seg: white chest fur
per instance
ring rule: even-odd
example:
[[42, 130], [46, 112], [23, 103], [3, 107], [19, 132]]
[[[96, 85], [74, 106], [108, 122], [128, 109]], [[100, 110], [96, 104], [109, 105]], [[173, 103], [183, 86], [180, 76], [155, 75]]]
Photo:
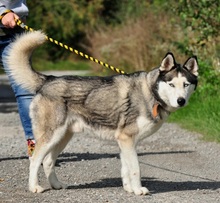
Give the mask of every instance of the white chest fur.
[[152, 120], [147, 118], [148, 117], [141, 116], [137, 118], [137, 123], [139, 131], [137, 138], [138, 140], [143, 139], [151, 135], [155, 132], [160, 128], [164, 121], [162, 120], [160, 120], [160, 121], [156, 123]]

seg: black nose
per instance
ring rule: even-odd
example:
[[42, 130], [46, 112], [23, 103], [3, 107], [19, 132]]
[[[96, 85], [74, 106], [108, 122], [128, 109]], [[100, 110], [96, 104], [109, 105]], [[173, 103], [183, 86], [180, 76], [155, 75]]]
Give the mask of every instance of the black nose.
[[177, 104], [178, 102], [179, 106], [184, 106], [185, 102], [186, 102], [184, 98], [181, 97], [177, 99]]

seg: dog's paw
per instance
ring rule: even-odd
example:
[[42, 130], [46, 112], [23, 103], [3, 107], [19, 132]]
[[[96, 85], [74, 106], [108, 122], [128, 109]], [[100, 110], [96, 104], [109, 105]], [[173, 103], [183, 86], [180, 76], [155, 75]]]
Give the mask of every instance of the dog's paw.
[[134, 192], [133, 191], [133, 190], [129, 184], [124, 184], [123, 186], [124, 190], [130, 193]]
[[38, 185], [38, 186], [33, 187], [29, 187], [29, 190], [34, 193], [42, 193], [45, 189], [42, 187]]
[[68, 186], [67, 185], [60, 182], [55, 182], [57, 183], [52, 183], [54, 184], [50, 186], [54, 189], [66, 189]]
[[137, 195], [145, 195], [150, 194], [149, 190], [145, 187], [139, 187], [141, 188], [136, 188], [133, 190], [136, 196]]

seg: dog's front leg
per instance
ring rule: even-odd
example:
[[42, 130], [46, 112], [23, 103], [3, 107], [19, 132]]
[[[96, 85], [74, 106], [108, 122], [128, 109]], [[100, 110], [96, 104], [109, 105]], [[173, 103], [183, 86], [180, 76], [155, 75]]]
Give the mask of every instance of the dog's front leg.
[[147, 188], [141, 186], [141, 179], [140, 170], [137, 153], [136, 154], [134, 139], [130, 136], [124, 135], [120, 135], [118, 139], [119, 146], [121, 150], [120, 156], [122, 165], [121, 172], [122, 180], [124, 189], [129, 192], [133, 192], [137, 195], [142, 195], [149, 194], [149, 192]]

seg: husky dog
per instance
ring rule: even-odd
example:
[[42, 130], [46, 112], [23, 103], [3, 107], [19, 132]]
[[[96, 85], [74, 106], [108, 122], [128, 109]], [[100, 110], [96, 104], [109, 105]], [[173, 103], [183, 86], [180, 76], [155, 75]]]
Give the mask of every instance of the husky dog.
[[143, 71], [130, 74], [100, 77], [62, 76], [61, 77], [49, 76], [44, 75], [33, 70], [30, 61], [31, 52], [45, 41], [45, 34], [39, 31], [35, 31], [18, 36], [11, 46], [7, 60], [10, 70], [12, 76], [16, 82], [36, 95], [33, 100], [30, 107], [30, 114], [32, 121], [33, 129], [36, 140], [36, 147], [33, 155], [30, 160], [29, 186], [29, 190], [35, 193], [43, 192], [45, 190], [39, 185], [38, 178], [38, 170], [42, 163], [47, 178], [52, 188], [57, 189], [66, 188], [67, 186], [58, 181], [54, 168], [55, 162], [58, 156], [70, 140], [74, 133], [79, 132], [84, 132], [88, 134], [94, 134], [102, 138], [114, 140], [118, 143], [121, 151], [120, 155], [121, 161], [121, 175], [124, 189], [137, 195], [144, 195], [149, 193], [148, 188], [141, 186], [141, 177], [139, 164], [137, 154], [135, 149], [138, 141], [152, 134], [159, 129], [171, 112], [173, 112], [187, 104], [190, 96], [195, 90], [197, 85], [198, 67], [197, 58], [194, 56], [189, 58], [183, 65], [177, 64], [172, 53], [167, 53], [159, 67], [154, 69], [148, 73]]

